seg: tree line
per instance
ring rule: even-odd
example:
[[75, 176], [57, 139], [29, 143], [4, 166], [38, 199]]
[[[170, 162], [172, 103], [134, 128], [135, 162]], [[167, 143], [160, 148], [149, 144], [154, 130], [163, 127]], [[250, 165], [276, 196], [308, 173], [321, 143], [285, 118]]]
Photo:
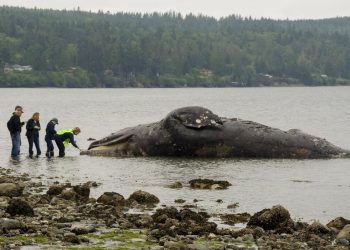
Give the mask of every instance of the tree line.
[[[316, 85], [350, 85], [350, 17], [319, 20], [302, 20], [298, 21], [244, 18], [238, 15], [234, 15], [219, 19], [201, 15], [182, 15], [174, 12], [145, 14], [120, 12], [115, 14], [100, 12], [64, 11], [20, 8], [3, 6], [0, 10], [0, 87], [198, 87], [251, 86], [291, 84]], [[14, 65], [30, 65], [32, 70], [15, 70]]]

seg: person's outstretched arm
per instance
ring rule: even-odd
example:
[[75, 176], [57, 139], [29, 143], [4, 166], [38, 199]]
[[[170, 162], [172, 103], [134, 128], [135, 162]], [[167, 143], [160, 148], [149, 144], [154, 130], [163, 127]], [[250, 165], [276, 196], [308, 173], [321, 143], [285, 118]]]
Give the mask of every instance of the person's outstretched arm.
[[76, 143], [75, 144], [73, 133], [72, 135], [71, 133], [69, 138], [71, 143], [74, 147], [79, 149], [79, 148]]

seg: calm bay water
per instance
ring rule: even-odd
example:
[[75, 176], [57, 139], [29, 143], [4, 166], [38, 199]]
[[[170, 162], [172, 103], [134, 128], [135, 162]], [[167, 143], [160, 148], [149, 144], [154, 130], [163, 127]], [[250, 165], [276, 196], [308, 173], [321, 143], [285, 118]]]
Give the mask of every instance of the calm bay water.
[[[0, 89], [0, 142], [0, 166], [13, 169], [19, 172], [28, 172], [34, 176], [43, 175], [43, 181], [69, 181], [73, 183], [81, 183], [89, 180], [103, 183], [100, 187], [92, 190], [92, 195], [96, 197], [105, 191], [114, 191], [127, 196], [134, 191], [140, 189], [148, 191], [158, 196], [163, 204], [174, 204], [174, 200], [181, 198], [191, 203], [194, 198], [201, 200], [197, 206], [206, 208], [211, 212], [227, 212], [226, 207], [230, 203], [239, 202], [240, 206], [236, 211], [247, 211], [252, 213], [279, 203], [289, 209], [293, 218], [301, 218], [305, 220], [318, 219], [325, 222], [337, 216], [350, 217], [350, 159], [318, 160], [257, 160], [211, 159], [139, 158], [106, 158], [82, 156], [71, 146], [67, 151], [67, 156], [64, 160], [56, 158], [48, 160], [44, 157], [37, 159], [27, 159], [28, 144], [23, 132], [22, 137], [22, 153], [20, 162], [15, 164], [9, 158], [11, 145], [6, 125], [15, 105], [19, 104], [24, 107], [24, 120], [28, 120], [33, 112], [41, 112], [41, 122], [43, 129], [52, 116], [59, 119], [58, 129], [65, 129], [77, 126], [81, 127], [83, 133], [76, 138], [81, 148], [88, 148], [90, 137], [98, 139], [122, 128], [160, 120], [173, 109], [185, 106], [196, 105], [207, 107], [220, 116], [237, 117], [258, 122], [285, 130], [296, 128], [327, 139], [337, 145], [349, 149], [350, 145], [350, 87], [326, 87], [310, 88], [302, 87], [297, 88], [202, 89], [18, 89]], [[179, 190], [166, 189], [167, 184], [177, 181], [185, 183], [194, 178], [207, 178], [227, 180], [234, 185], [227, 190], [213, 191], [191, 190], [187, 187]], [[44, 131], [41, 131], [41, 146], [45, 153]], [[217, 198], [225, 202], [221, 204], [216, 203]]]

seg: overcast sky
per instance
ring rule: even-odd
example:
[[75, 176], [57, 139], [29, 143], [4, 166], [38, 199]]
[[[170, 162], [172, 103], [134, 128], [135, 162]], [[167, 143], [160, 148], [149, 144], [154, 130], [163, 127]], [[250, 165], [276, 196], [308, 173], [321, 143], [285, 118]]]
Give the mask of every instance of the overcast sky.
[[5, 5], [30, 7], [61, 9], [73, 9], [78, 7], [82, 10], [87, 10], [96, 11], [100, 10], [109, 11], [113, 13], [121, 11], [128, 12], [165, 12], [170, 10], [186, 14], [191, 12], [197, 14], [201, 13], [206, 15], [218, 17], [226, 16], [232, 14], [239, 14], [243, 16], [251, 16], [256, 18], [265, 17], [270, 17], [276, 19], [315, 19], [342, 16], [350, 16], [350, 0], [123, 0], [125, 1], [117, 0], [0, 0], [0, 5]]

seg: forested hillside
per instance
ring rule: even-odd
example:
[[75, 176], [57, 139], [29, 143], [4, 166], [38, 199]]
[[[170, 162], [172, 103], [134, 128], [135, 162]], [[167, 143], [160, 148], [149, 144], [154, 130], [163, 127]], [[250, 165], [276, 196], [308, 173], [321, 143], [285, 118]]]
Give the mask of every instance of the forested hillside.
[[0, 7], [0, 87], [141, 87], [250, 86], [295, 84], [314, 85], [333, 85], [350, 84], [350, 18], [338, 18], [312, 21], [308, 20], [297, 21], [241, 18], [235, 15], [217, 20], [206, 16], [182, 15], [175, 13], [158, 14], [102, 13], [29, 9], [10, 7]]

